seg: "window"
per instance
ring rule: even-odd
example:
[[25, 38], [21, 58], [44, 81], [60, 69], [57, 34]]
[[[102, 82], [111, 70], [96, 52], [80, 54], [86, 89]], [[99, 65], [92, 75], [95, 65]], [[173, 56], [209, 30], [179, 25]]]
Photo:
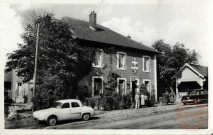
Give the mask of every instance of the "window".
[[61, 108], [70, 108], [70, 104], [68, 103], [64, 103]]
[[149, 92], [151, 92], [151, 81], [146, 79], [142, 81], [144, 82], [143, 83], [146, 85], [148, 93]]
[[143, 59], [143, 71], [146, 72], [150, 72], [150, 57], [146, 56], [144, 56]]
[[125, 94], [126, 92], [126, 78], [118, 78], [117, 81], [117, 92], [120, 94]]
[[81, 106], [76, 102], [72, 102], [72, 104], [71, 102], [72, 108], [79, 107]]
[[103, 78], [101, 77], [93, 77], [93, 83], [92, 81], [93, 85], [93, 94], [91, 95], [95, 96], [99, 96], [99, 95], [103, 90]]
[[94, 67], [102, 67], [103, 61], [103, 50], [98, 50], [95, 54], [95, 60], [93, 64]]
[[126, 54], [124, 53], [119, 52], [118, 54], [117, 52], [117, 68], [120, 69], [125, 69], [126, 67]]

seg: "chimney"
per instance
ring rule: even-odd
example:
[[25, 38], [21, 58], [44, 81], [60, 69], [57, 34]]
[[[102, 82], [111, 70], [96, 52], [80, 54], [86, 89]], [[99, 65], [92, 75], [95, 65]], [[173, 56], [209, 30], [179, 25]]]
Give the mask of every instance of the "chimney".
[[94, 30], [96, 29], [96, 15], [95, 11], [92, 11], [90, 15], [89, 16], [89, 24], [90, 26], [89, 27]]

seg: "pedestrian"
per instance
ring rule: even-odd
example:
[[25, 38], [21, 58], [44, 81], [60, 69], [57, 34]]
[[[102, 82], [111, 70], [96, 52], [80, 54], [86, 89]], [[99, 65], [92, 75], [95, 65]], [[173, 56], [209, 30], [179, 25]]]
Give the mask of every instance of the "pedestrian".
[[143, 92], [141, 95], [141, 106], [143, 107], [145, 104], [145, 96]]
[[174, 96], [172, 92], [171, 92], [169, 96], [170, 98], [170, 103], [174, 103]]
[[138, 92], [135, 94], [135, 107], [136, 109], [139, 108], [140, 104], [140, 98], [139, 100], [140, 96]]
[[155, 93], [154, 89], [151, 93], [150, 99], [151, 105], [151, 107], [154, 107], [155, 101]]
[[145, 99], [144, 97], [145, 101], [145, 107], [149, 106], [148, 105], [148, 98], [147, 94], [144, 95]]

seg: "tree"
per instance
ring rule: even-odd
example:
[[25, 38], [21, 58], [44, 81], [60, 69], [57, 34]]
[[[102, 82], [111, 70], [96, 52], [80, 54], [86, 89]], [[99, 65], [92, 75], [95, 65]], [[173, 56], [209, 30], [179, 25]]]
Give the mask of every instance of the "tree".
[[86, 74], [91, 70], [91, 66], [94, 58], [94, 53], [95, 49], [89, 45], [86, 46], [77, 41], [72, 35], [73, 35], [70, 29], [70, 25], [67, 23], [59, 20], [54, 17], [54, 14], [45, 11], [39, 12], [32, 11], [30, 15], [31, 15], [31, 20], [24, 25], [25, 32], [21, 36], [25, 44], [19, 44], [19, 49], [14, 51], [13, 53], [10, 53], [8, 58], [9, 60], [6, 65], [6, 71], [16, 70], [19, 77], [22, 77], [24, 82], [27, 82], [33, 79], [34, 69], [35, 48], [36, 36], [37, 24], [40, 23], [39, 40], [38, 65], [37, 74], [36, 91], [35, 96], [33, 99], [34, 104], [37, 109], [49, 107], [52, 102], [58, 99], [69, 98], [75, 98], [77, 91], [77, 82]]
[[180, 70], [180, 69], [185, 63], [189, 63], [198, 64], [198, 58], [200, 57], [198, 53], [194, 50], [191, 51], [187, 48], [185, 48], [184, 44], [180, 43], [177, 43], [173, 46], [170, 45], [165, 43], [163, 40], [157, 40], [152, 46], [153, 48], [162, 53], [158, 55], [157, 60], [157, 70], [158, 76], [157, 74], [158, 80], [158, 90], [158, 95], [159, 95], [165, 92], [165, 90], [171, 90], [174, 95], [175, 95], [175, 93], [173, 89], [175, 86], [175, 80], [173, 80], [171, 79], [173, 75], [175, 75], [176, 72]]

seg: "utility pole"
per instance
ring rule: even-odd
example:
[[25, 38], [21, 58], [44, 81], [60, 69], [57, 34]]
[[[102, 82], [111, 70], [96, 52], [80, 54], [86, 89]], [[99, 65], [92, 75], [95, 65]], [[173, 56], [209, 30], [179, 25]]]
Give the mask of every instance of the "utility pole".
[[[38, 57], [37, 59], [38, 55], [38, 48], [39, 34], [39, 26], [40, 28], [39, 24], [40, 26], [39, 22], [37, 28], [36, 42], [36, 46], [35, 59], [34, 73], [34, 83], [33, 92], [32, 96], [35, 97], [35, 91], [36, 85], [36, 81], [37, 67], [37, 61]], [[34, 111], [33, 107], [34, 108], [33, 106], [32, 111]]]

